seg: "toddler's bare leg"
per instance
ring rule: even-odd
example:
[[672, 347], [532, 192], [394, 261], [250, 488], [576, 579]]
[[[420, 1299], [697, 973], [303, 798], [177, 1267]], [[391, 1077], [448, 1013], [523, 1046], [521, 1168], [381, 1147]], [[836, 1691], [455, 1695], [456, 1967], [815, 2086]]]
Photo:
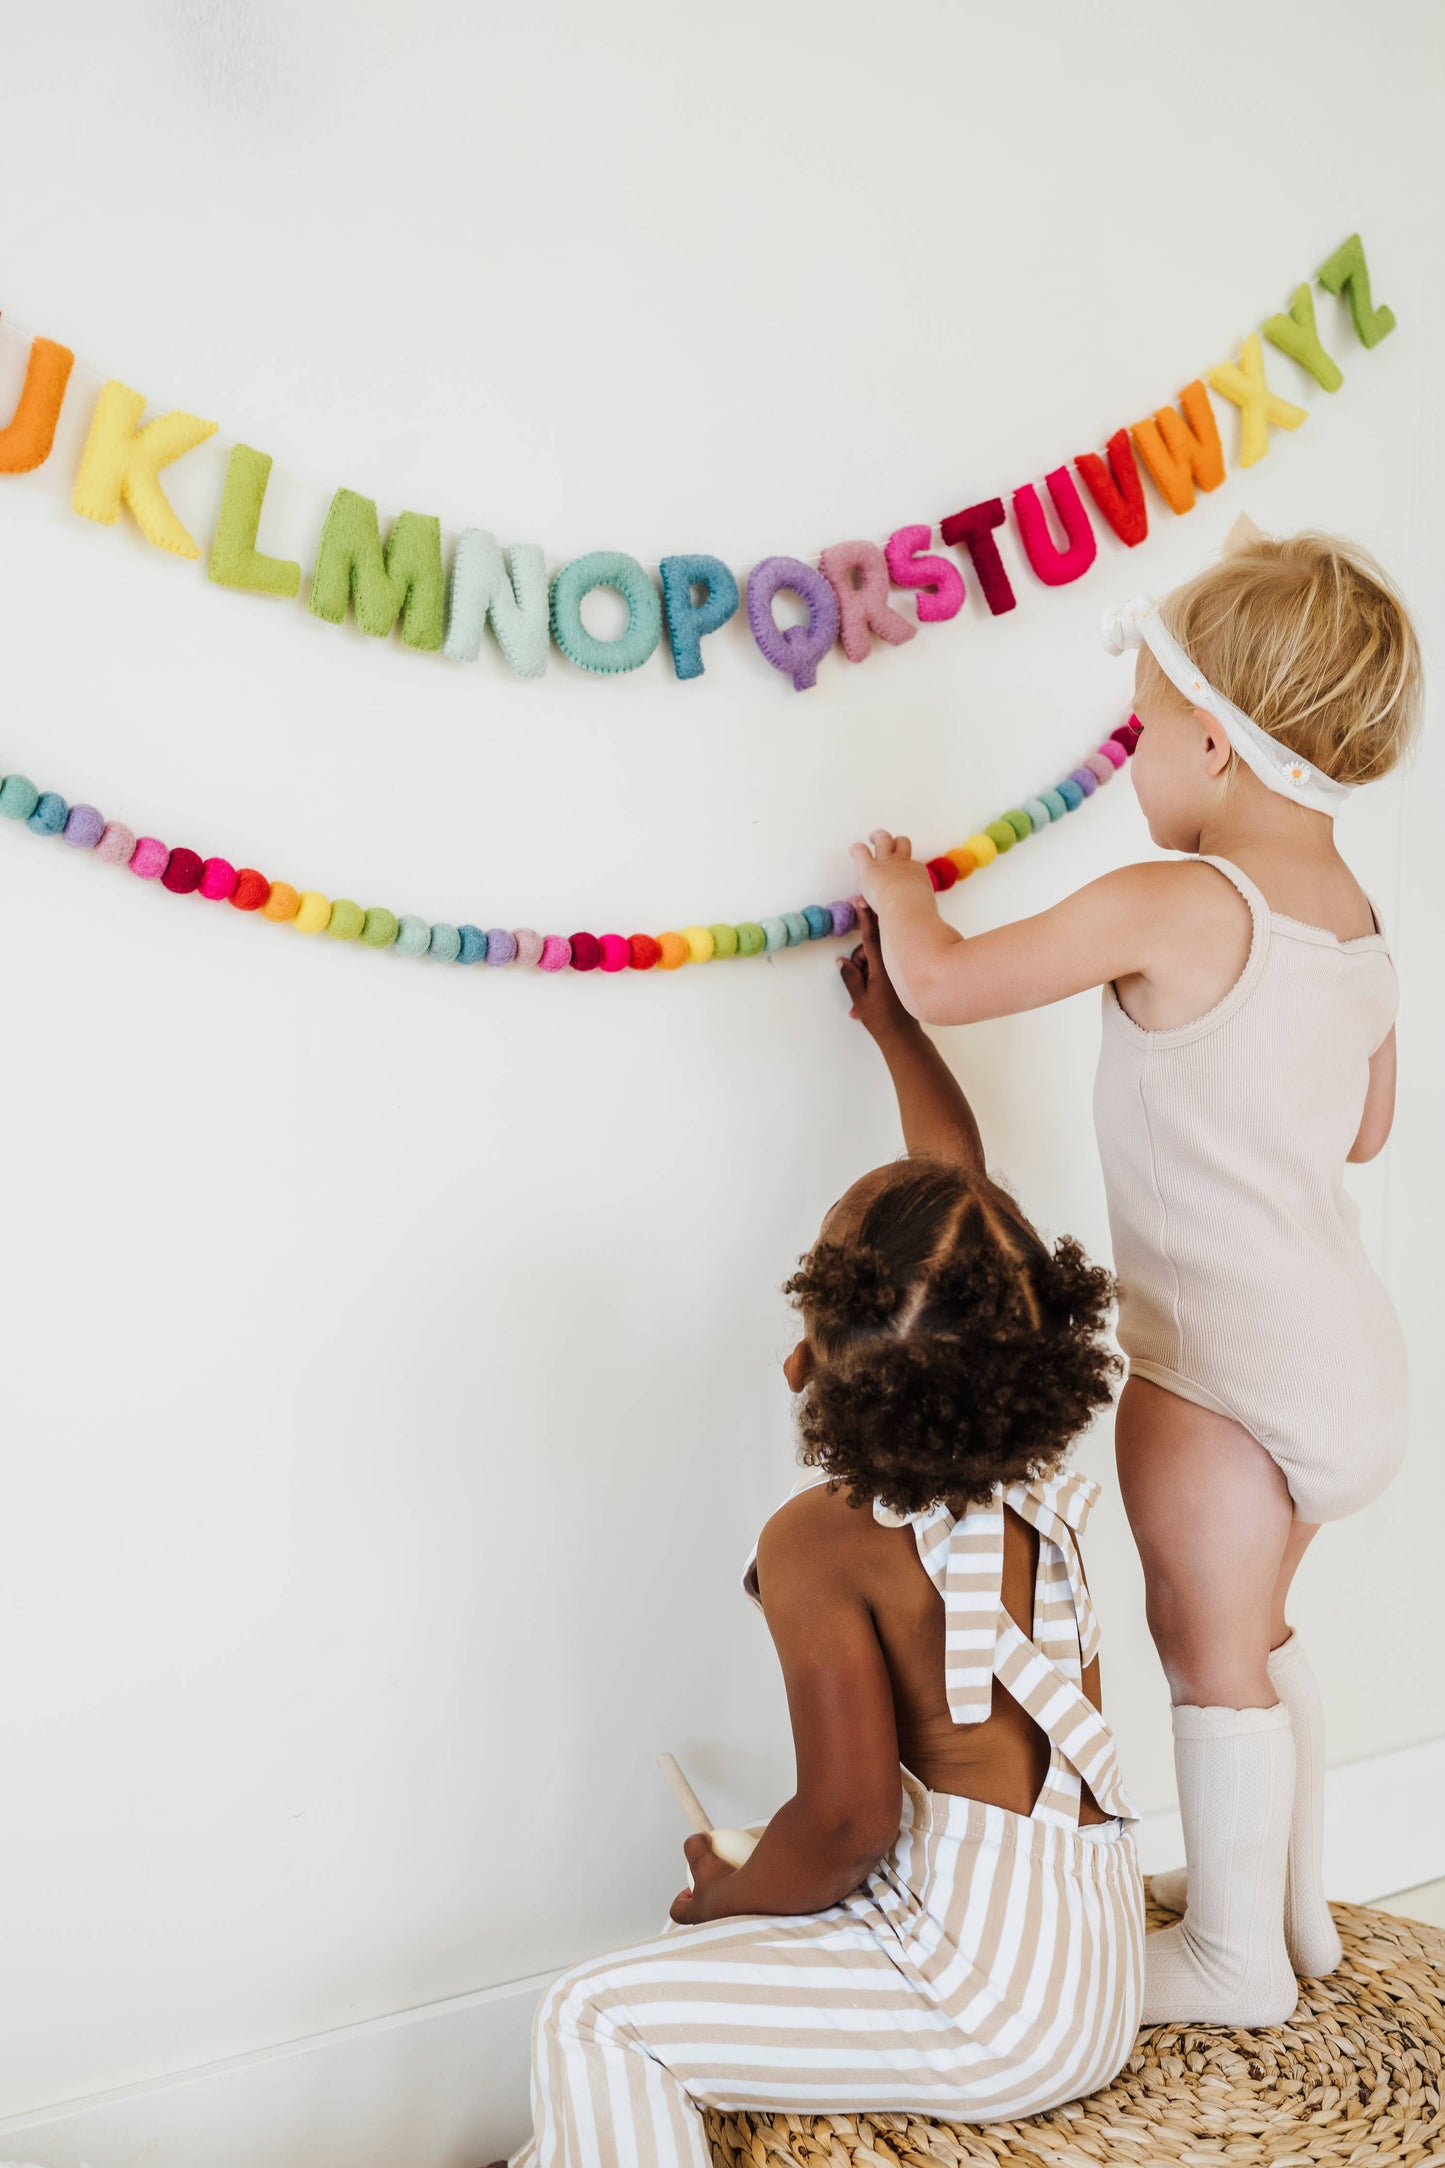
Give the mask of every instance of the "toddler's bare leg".
[[1124, 1388], [1116, 1415], [1116, 1453], [1124, 1502], [1144, 1569], [1149, 1625], [1176, 1704], [1268, 1709], [1279, 1699], [1267, 1673], [1276, 1592], [1294, 1524], [1290, 1494], [1277, 1464], [1243, 1427], [1143, 1380], [1131, 1379]]
[[1293, 1532], [1293, 1505], [1278, 1465], [1241, 1426], [1140, 1380], [1130, 1380], [1122, 1395], [1115, 1428], [1123, 1497], [1144, 1567], [1148, 1618], [1174, 1701], [1175, 1755], [1186, 1848], [1189, 1902], [1181, 1923], [1147, 1939], [1144, 2021], [1256, 2026], [1282, 2023], [1298, 1998], [1282, 1932], [1295, 1765], [1289, 1714], [1268, 1671], [1278, 1586]]

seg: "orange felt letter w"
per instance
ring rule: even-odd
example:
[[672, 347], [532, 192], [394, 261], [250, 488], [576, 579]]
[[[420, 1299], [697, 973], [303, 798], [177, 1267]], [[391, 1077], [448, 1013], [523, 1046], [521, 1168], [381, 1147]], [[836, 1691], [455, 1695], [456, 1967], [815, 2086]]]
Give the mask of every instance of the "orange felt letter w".
[[1194, 484], [1210, 492], [1226, 479], [1220, 438], [1204, 383], [1196, 379], [1180, 395], [1183, 418], [1168, 406], [1133, 426], [1133, 443], [1160, 492], [1175, 513], [1182, 514], [1194, 508]]
[[74, 359], [71, 349], [39, 336], [32, 342], [23, 389], [10, 422], [0, 433], [0, 473], [28, 473], [43, 464], [51, 452], [56, 427]]

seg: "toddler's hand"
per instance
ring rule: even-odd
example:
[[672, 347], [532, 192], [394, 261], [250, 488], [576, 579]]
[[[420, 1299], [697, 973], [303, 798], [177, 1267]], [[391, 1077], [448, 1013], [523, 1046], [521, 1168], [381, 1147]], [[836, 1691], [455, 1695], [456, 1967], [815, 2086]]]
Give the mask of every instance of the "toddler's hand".
[[711, 1915], [707, 1909], [707, 1896], [716, 1884], [737, 1872], [715, 1853], [707, 1836], [696, 1833], [685, 1841], [684, 1850], [693, 1879], [693, 1886], [680, 1891], [670, 1907], [670, 1917], [676, 1924], [694, 1924], [707, 1920]]
[[875, 912], [881, 912], [907, 892], [922, 892], [933, 898], [933, 888], [925, 864], [913, 859], [910, 840], [880, 829], [871, 833], [868, 843], [854, 843], [852, 852], [863, 897]]
[[839, 971], [851, 1000], [850, 1015], [858, 1019], [875, 1039], [911, 1025], [913, 1021], [904, 1008], [889, 977], [881, 951], [877, 918], [865, 904], [860, 914], [861, 941], [848, 957], [839, 960]]

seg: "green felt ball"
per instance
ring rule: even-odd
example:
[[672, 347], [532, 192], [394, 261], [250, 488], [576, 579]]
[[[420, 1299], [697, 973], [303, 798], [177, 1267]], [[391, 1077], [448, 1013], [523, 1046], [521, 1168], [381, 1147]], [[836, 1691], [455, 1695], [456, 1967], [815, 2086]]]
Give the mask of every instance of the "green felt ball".
[[340, 939], [355, 939], [361, 936], [364, 930], [366, 914], [358, 904], [347, 899], [333, 901], [326, 931], [332, 937]]
[[0, 785], [0, 814], [15, 820], [28, 820], [35, 810], [40, 798], [40, 791], [26, 776], [15, 774], [6, 777]]

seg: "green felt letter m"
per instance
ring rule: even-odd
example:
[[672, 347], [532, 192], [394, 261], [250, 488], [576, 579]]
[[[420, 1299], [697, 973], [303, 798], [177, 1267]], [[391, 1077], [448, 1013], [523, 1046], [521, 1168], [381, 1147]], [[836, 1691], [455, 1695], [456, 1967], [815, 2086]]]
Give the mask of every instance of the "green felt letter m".
[[406, 511], [398, 516], [383, 547], [375, 501], [341, 488], [333, 498], [322, 533], [309, 597], [310, 612], [329, 622], [342, 623], [350, 603], [362, 631], [378, 638], [390, 633], [400, 617], [402, 642], [418, 650], [435, 651], [443, 646], [445, 590], [439, 519]]

